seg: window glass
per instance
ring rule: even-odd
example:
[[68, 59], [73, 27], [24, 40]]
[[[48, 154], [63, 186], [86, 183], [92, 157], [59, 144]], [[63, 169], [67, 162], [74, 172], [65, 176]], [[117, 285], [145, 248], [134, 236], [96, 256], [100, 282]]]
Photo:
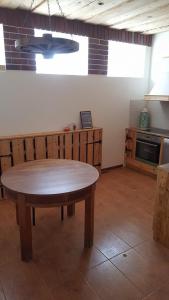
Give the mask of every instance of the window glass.
[[4, 25], [0, 24], [0, 69], [4, 70], [2, 69], [4, 69], [6, 64], [5, 58], [5, 54], [4, 39], [3, 30], [3, 26]]
[[79, 42], [79, 51], [73, 53], [65, 54], [55, 54], [53, 58], [49, 59], [45, 59], [42, 54], [36, 54], [36, 72], [38, 73], [55, 74], [76, 75], [87, 75], [88, 73], [88, 39], [89, 38], [76, 35], [72, 35], [63, 33], [56, 32], [52, 32], [41, 30], [35, 29], [35, 36], [39, 37], [40, 36], [41, 36], [45, 33], [52, 33], [53, 38], [54, 37], [61, 37], [69, 39], [72, 39], [78, 42]]
[[145, 65], [146, 50], [147, 46], [132, 44], [113, 41], [109, 41], [108, 60], [108, 76], [117, 77], [144, 77]]

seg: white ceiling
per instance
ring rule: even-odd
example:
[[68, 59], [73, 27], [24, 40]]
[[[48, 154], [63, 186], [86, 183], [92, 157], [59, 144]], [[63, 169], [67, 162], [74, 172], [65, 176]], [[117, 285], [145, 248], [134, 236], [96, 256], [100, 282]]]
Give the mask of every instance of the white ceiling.
[[[125, 29], [130, 31], [139, 32], [146, 34], [153, 34], [165, 31], [169, 31], [169, 0], [59, 0], [59, 2], [61, 9], [59, 9], [58, 0], [49, 0], [50, 11], [51, 15], [62, 15], [61, 10], [66, 18], [82, 20], [89, 23], [106, 25], [112, 28], [121, 29]], [[6, 7], [15, 9], [19, 8], [31, 10], [31, 4], [33, 3], [32, 11], [36, 13], [48, 15], [48, 9], [47, 0], [0, 0], [0, 7]]]

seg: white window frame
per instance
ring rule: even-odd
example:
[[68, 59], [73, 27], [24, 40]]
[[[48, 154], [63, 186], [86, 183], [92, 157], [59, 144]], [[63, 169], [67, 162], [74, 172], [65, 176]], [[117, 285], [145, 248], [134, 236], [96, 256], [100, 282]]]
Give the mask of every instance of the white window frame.
[[56, 32], [45, 31], [45, 30], [34, 29], [35, 36], [41, 37], [44, 33], [51, 33], [53, 37], [61, 37], [75, 40], [75, 41], [79, 42], [79, 51], [73, 53], [65, 54], [55, 54], [53, 58], [49, 59], [45, 59], [42, 54], [36, 54], [36, 73], [47, 74], [51, 74], [72, 75], [88, 75], [88, 37], [81, 36], [77, 35], [72, 35], [64, 33]]
[[114, 77], [122, 77], [141, 78], [145, 77], [146, 68], [147, 56], [147, 46], [128, 43], [113, 41], [109, 41], [108, 54], [108, 69], [107, 76]]

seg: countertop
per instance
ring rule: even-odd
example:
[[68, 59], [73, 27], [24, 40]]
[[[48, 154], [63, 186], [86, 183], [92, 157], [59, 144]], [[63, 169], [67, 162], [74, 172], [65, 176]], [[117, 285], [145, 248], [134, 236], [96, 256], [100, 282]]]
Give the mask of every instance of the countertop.
[[143, 130], [139, 128], [132, 128], [136, 130], [136, 132], [139, 132], [152, 135], [163, 137], [169, 138], [169, 130], [165, 129], [155, 128], [151, 127], [153, 128], [149, 128], [148, 130]]

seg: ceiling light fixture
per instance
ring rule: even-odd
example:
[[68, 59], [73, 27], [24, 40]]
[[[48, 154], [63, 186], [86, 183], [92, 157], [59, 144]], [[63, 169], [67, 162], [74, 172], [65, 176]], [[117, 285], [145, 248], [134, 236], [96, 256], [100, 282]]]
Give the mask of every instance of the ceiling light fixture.
[[[71, 39], [62, 38], [56, 37], [52, 37], [52, 34], [45, 34], [41, 37], [29, 37], [17, 39], [15, 42], [15, 48], [20, 51], [31, 53], [38, 53], [42, 54], [45, 58], [52, 58], [55, 54], [64, 53], [70, 53], [75, 52], [79, 50], [79, 43]], [[48, 10], [49, 22], [49, 29], [51, 32], [51, 22], [50, 5], [49, 0], [45, 0], [47, 1]], [[62, 17], [64, 17], [64, 15], [60, 5], [59, 0], [55, 0], [60, 10]], [[30, 10], [32, 11], [32, 8], [35, 0], [32, 0], [31, 6]]]

